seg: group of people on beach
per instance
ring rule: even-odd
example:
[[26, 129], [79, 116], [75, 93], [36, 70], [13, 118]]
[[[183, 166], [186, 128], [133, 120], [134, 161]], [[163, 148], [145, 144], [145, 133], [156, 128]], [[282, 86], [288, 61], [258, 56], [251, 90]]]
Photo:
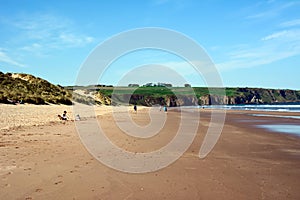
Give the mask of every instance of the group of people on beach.
[[[66, 121], [68, 120], [67, 111], [64, 111], [62, 115], [58, 114], [58, 118], [61, 120]], [[161, 105], [159, 109], [161, 111], [163, 108], [164, 112], [167, 112], [167, 106], [165, 105], [162, 107]], [[81, 119], [78, 113], [75, 117], [76, 122], [77, 121], [80, 121]], [[135, 113], [137, 113], [137, 105], [135, 104], [133, 108]]]
[[[162, 104], [159, 108], [159, 110], [160, 112], [163, 108], [164, 112], [167, 112], [167, 106], [166, 105], [162, 106]], [[135, 113], [137, 113], [137, 106], [135, 103], [133, 108]]]
[[[67, 111], [64, 111], [62, 115], [58, 115], [58, 117], [60, 120], [67, 121], [68, 120]], [[75, 117], [75, 121], [80, 121], [81, 119], [78, 113]]]
[[159, 110], [161, 111], [163, 109], [164, 112], [167, 112], [167, 106], [165, 104], [164, 106], [160, 106]]

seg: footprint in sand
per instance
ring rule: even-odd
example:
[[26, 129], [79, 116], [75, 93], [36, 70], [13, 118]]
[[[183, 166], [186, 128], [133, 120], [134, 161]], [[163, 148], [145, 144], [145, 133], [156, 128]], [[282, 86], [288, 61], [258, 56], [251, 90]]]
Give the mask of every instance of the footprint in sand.
[[8, 184], [4, 184], [3, 186], [0, 187], [7, 188], [5, 187], [10, 187], [11, 185], [7, 183]]
[[63, 181], [58, 181], [53, 184], [57, 185], [63, 183]]
[[13, 172], [9, 170], [12, 170], [16, 168], [16, 166], [5, 166], [1, 167], [0, 165], [0, 175], [6, 175], [7, 176], [13, 174]]
[[[61, 180], [57, 181], [53, 184], [57, 185], [63, 183], [63, 181]], [[64, 177], [62, 175], [58, 175], [58, 176], [56, 177], [60, 179]]]

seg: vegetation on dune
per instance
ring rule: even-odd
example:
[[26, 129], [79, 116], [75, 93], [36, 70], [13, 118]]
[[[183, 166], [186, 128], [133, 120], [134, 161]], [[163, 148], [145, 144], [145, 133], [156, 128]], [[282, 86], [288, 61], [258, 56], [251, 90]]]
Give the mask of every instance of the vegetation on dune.
[[54, 85], [43, 79], [26, 74], [4, 73], [0, 72], [0, 103], [14, 103], [18, 102], [22, 103], [39, 104], [63, 104], [70, 105], [72, 104], [71, 97], [71, 93], [66, 90], [62, 87], [58, 85]]

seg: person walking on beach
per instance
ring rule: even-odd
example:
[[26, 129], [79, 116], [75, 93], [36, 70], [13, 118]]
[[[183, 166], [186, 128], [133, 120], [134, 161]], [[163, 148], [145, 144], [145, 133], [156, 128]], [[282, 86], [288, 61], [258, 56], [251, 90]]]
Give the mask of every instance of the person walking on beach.
[[137, 113], [137, 105], [135, 103], [134, 108], [135, 113]]

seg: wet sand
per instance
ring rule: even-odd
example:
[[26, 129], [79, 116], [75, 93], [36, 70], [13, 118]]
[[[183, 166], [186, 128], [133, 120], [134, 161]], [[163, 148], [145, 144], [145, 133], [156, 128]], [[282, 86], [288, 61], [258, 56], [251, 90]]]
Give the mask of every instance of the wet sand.
[[[45, 125], [33, 126], [21, 126], [17, 128], [0, 130], [0, 199], [300, 199], [300, 138], [293, 135], [276, 133], [255, 126], [261, 124], [299, 124], [299, 119], [251, 116], [249, 114], [258, 112], [238, 111], [227, 112], [225, 124], [220, 139], [211, 153], [205, 159], [199, 159], [198, 154], [210, 120], [210, 110], [200, 110], [201, 119], [196, 138], [182, 157], [169, 166], [158, 171], [141, 174], [130, 174], [114, 170], [104, 165], [91, 156], [82, 144], [76, 131], [75, 122], [69, 121], [65, 124], [58, 122], [52, 122]], [[115, 124], [110, 112], [103, 113], [98, 119], [105, 132], [112, 142], [126, 150], [134, 152], [143, 152], [152, 151], [165, 145], [174, 137], [179, 121], [179, 113], [169, 110], [167, 116], [167, 120], [161, 133], [148, 139], [135, 138], [124, 134]], [[147, 108], [136, 113], [129, 112], [133, 120], [141, 126], [146, 125], [150, 120]], [[86, 118], [82, 123], [87, 123], [90, 118]], [[157, 115], [165, 115], [164, 113], [157, 111]], [[284, 115], [291, 115], [288, 113], [280, 113]]]

